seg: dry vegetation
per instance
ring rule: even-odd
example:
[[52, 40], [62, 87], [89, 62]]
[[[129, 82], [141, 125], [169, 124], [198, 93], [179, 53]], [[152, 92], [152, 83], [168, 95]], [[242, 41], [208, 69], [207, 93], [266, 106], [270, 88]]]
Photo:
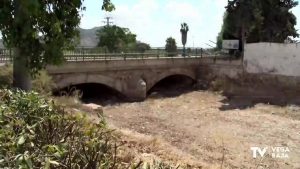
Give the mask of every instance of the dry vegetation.
[[[300, 153], [299, 149], [300, 145], [300, 107], [292, 105], [282, 106], [277, 106], [265, 104], [250, 104], [248, 99], [228, 100], [220, 94], [206, 91], [195, 91], [172, 98], [159, 98], [149, 99], [142, 103], [127, 103], [119, 105], [109, 106], [104, 107], [104, 112], [110, 125], [122, 131], [131, 131], [129, 132], [123, 132], [130, 138], [134, 138], [137, 134], [141, 139], [134, 139], [133, 146], [139, 152], [148, 154], [177, 163], [190, 164], [194, 168], [201, 166], [204, 168], [256, 168], [260, 167], [272, 169], [276, 168], [293, 169], [300, 167]], [[269, 157], [262, 159], [253, 159], [250, 149], [251, 146], [288, 146], [291, 150], [290, 159], [273, 159]], [[152, 142], [148, 143], [150, 137]]]

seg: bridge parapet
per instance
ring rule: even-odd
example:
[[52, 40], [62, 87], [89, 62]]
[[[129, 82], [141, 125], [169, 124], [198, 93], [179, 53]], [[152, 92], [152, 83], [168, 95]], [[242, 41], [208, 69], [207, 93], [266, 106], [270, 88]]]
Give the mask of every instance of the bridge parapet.
[[[171, 53], [166, 52], [164, 48], [154, 48], [141, 53], [142, 52], [111, 53], [107, 53], [101, 49], [97, 48], [75, 48], [74, 50], [70, 50], [64, 51], [64, 56], [66, 61], [72, 61], [70, 62], [81, 61], [92, 61], [121, 60], [144, 59], [153, 59], [176, 58], [182, 58], [182, 51], [179, 49], [178, 51]], [[207, 56], [214, 57], [218, 57], [213, 55], [201, 48], [194, 48], [187, 51], [190, 51], [185, 55], [188, 57], [203, 57]], [[0, 63], [4, 63], [11, 62], [13, 58], [13, 50], [11, 49], [1, 49], [0, 47]]]
[[58, 66], [48, 66], [47, 69], [49, 73], [49, 74], [80, 73], [94, 72], [105, 71], [112, 71], [116, 70], [120, 71], [125, 70], [138, 70], [142, 69], [142, 70], [146, 69], [167, 68], [197, 66], [206, 61], [205, 59], [197, 58], [166, 58], [162, 59], [145, 59], [141, 60], [137, 59], [129, 60], [118, 60], [96, 61], [84, 61], [70, 62], [66, 62], [65, 64]]

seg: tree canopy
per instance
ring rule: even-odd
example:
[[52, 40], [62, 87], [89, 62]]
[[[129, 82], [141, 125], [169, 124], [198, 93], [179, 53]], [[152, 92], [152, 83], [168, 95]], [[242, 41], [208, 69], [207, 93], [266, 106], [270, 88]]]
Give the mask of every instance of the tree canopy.
[[115, 10], [115, 6], [114, 5], [111, 1], [112, 0], [103, 0], [102, 10], [104, 10], [110, 12], [114, 10]]
[[[31, 74], [35, 74], [39, 70], [43, 68], [47, 64], [57, 64], [63, 61], [63, 49], [70, 46], [75, 36], [78, 36], [78, 30], [77, 28], [80, 22], [80, 11], [85, 10], [86, 9], [82, 5], [83, 0], [23, 0], [1, 0], [0, 7], [0, 28], [5, 46], [10, 48], [14, 48], [14, 80], [22, 79], [26, 76], [25, 72], [31, 72]], [[110, 0], [103, 0], [103, 4], [102, 9], [109, 11], [114, 10], [114, 6]], [[22, 88], [22, 86], [15, 86]], [[19, 70], [15, 75], [18, 68]], [[18, 73], [21, 76], [17, 76]]]
[[177, 51], [177, 47], [176, 40], [174, 38], [170, 37], [168, 39], [167, 37], [165, 48], [166, 52], [168, 52], [168, 55], [171, 56], [175, 55], [175, 54]]
[[187, 34], [189, 30], [189, 28], [187, 24], [186, 23], [182, 23], [181, 26], [180, 33], [181, 31], [182, 38], [182, 42], [183, 46], [185, 46], [187, 41]]
[[128, 49], [132, 49], [135, 48], [136, 42], [136, 35], [132, 33], [131, 32], [128, 28], [124, 28], [115, 25], [111, 26], [105, 26], [97, 31], [97, 35], [99, 39], [98, 47], [104, 47], [108, 49], [108, 52], [120, 52]]
[[138, 52], [142, 52], [142, 53], [146, 51], [146, 50], [150, 50], [151, 48], [149, 44], [141, 42], [137, 42], [136, 45], [136, 49]]
[[27, 65], [31, 71], [35, 72], [40, 69], [47, 63], [59, 63], [62, 59], [62, 48], [68, 45], [71, 41], [78, 33], [76, 28], [80, 21], [80, 16], [79, 11], [83, 9], [81, 0], [72, 0], [67, 3], [59, 0], [46, 1], [38, 0], [3, 0], [0, 4], [0, 29], [2, 33], [4, 44], [9, 47], [17, 48], [22, 52], [22, 57], [26, 57]]
[[228, 4], [226, 7], [226, 11], [224, 17], [223, 26], [218, 38], [218, 46], [221, 46], [221, 39], [241, 39], [244, 34], [248, 43], [259, 42], [284, 42], [289, 36], [296, 37], [298, 36], [297, 30], [295, 29], [296, 21], [296, 17], [290, 10], [294, 7], [298, 5], [298, 2], [291, 0], [228, 0]]

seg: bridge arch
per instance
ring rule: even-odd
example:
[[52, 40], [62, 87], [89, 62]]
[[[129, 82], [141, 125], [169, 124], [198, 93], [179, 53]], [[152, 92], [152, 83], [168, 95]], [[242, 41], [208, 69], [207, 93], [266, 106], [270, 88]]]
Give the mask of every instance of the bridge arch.
[[126, 96], [122, 89], [123, 89], [122, 83], [120, 80], [105, 76], [97, 74], [72, 74], [74, 75], [70, 75], [59, 77], [54, 79], [55, 82], [56, 80], [56, 89], [58, 90], [66, 88], [70, 86], [73, 86], [85, 84], [100, 84], [108, 87]]
[[196, 72], [192, 70], [186, 69], [176, 69], [174, 70], [168, 70], [164, 72], [159, 73], [154, 79], [148, 79], [146, 83], [147, 83], [147, 92], [148, 92], [158, 83], [164, 79], [165, 79], [172, 76], [180, 76], [187, 77], [195, 81], [196, 81]]

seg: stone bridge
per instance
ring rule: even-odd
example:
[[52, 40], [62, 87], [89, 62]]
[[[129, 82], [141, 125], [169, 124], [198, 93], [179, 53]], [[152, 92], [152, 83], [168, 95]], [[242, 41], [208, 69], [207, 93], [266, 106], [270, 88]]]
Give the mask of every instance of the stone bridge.
[[47, 67], [48, 72], [53, 78], [58, 89], [62, 89], [69, 86], [91, 83], [102, 84], [111, 88], [119, 92], [131, 100], [136, 101], [144, 100], [147, 96], [147, 92], [156, 84], [165, 78], [176, 75], [186, 76], [196, 81], [198, 80], [200, 75], [199, 70], [206, 65], [214, 64], [217, 62], [212, 58], [208, 58], [193, 57], [189, 58], [181, 58], [139, 59], [121, 60], [83, 61], [70, 61], [61, 66], [51, 66]]

